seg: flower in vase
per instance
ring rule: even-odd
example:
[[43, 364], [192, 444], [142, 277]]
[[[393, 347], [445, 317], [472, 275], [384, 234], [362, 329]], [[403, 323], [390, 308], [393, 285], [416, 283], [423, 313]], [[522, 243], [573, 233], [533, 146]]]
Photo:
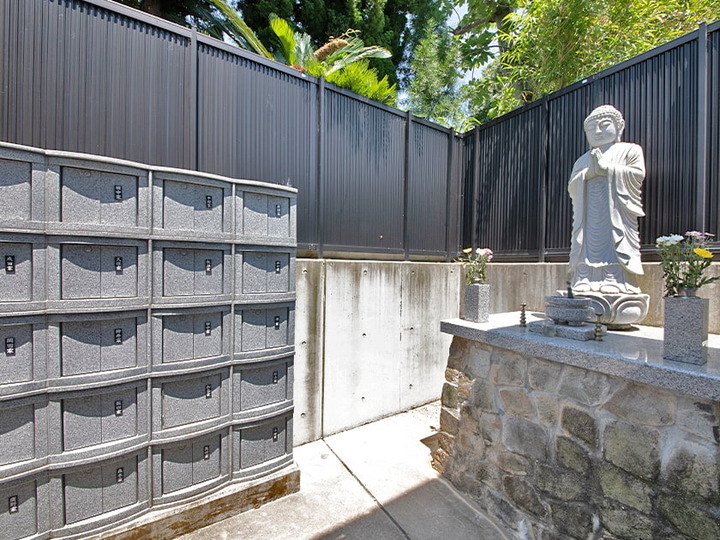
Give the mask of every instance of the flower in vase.
[[468, 284], [475, 283], [484, 283], [487, 277], [487, 264], [493, 259], [493, 252], [488, 248], [476, 248], [473, 253], [473, 248], [466, 248], [461, 251], [465, 256], [458, 257], [457, 262], [463, 263], [466, 269], [466, 281]]
[[660, 256], [666, 288], [666, 296], [676, 296], [680, 294], [681, 289], [695, 289], [718, 280], [720, 277], [708, 277], [703, 275], [705, 270], [710, 266], [713, 255], [711, 251], [707, 249], [707, 242], [715, 235], [708, 233], [703, 233], [696, 231], [689, 231], [683, 236], [675, 234], [668, 236], [661, 236], [656, 239], [657, 249]]

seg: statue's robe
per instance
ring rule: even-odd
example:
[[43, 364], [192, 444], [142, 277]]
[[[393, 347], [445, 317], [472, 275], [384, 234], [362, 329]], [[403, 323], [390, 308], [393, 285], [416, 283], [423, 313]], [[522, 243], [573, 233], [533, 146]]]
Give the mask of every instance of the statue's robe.
[[574, 165], [568, 189], [573, 205], [573, 226], [569, 269], [572, 275], [573, 286], [582, 283], [589, 284], [592, 290], [599, 290], [603, 283], [617, 285], [623, 292], [638, 293], [635, 276], [643, 274], [640, 253], [640, 245], [637, 218], [644, 215], [641, 198], [641, 188], [645, 175], [644, 157], [641, 147], [635, 144], [618, 142], [609, 147], [604, 154], [604, 159], [609, 162], [606, 175], [587, 179], [586, 175], [592, 159], [590, 151], [578, 159]]

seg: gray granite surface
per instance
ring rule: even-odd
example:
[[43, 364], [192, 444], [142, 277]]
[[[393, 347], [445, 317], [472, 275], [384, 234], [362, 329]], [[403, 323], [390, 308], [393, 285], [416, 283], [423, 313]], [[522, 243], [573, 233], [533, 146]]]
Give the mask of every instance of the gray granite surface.
[[[531, 333], [528, 329], [519, 326], [520, 312], [492, 314], [488, 323], [474, 323], [459, 319], [441, 321], [441, 331], [446, 333], [524, 354], [668, 389], [712, 400], [720, 400], [720, 335], [709, 334], [707, 364], [701, 366], [679, 362], [663, 360], [663, 328], [639, 326], [633, 331], [611, 331], [600, 341], [577, 341]], [[542, 319], [542, 314], [528, 314], [528, 322]]]

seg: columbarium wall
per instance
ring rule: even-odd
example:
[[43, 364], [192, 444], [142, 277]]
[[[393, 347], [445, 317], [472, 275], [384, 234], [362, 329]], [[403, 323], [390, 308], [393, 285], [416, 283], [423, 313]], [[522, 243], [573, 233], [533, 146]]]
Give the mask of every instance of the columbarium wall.
[[299, 475], [293, 464], [292, 447], [296, 216], [296, 191], [291, 188], [88, 156], [1, 144], [0, 149], [0, 289], [0, 525], [4, 538], [75, 537], [106, 529], [192, 501], [208, 499], [213, 493], [233, 496], [240, 507], [244, 488], [271, 498], [299, 489]]

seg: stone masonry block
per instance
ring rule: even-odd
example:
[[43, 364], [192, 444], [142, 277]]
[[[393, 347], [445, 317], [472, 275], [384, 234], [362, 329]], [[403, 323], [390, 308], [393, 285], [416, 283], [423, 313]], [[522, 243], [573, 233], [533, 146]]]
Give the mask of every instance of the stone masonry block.
[[473, 417], [468, 414], [463, 414], [461, 410], [458, 425], [458, 432], [476, 435], [480, 432], [477, 422]]
[[588, 444], [593, 449], [598, 448], [598, 430], [595, 420], [592, 415], [585, 411], [574, 407], [567, 406], [562, 409], [561, 420], [562, 428], [568, 433]]
[[645, 385], [633, 383], [628, 383], [616, 393], [605, 403], [603, 408], [614, 415], [635, 423], [652, 426], [661, 426], [670, 425], [675, 422], [677, 405], [675, 394]]
[[503, 432], [503, 427], [501, 419], [499, 415], [493, 414], [483, 413], [478, 420], [478, 426], [479, 432], [483, 438], [487, 445], [494, 445], [500, 440]]
[[603, 538], [607, 538], [627, 540], [654, 540], [653, 521], [646, 516], [633, 511], [619, 504], [607, 504], [601, 510], [601, 525], [613, 536], [603, 536]]
[[583, 501], [587, 499], [587, 491], [588, 483], [586, 479], [572, 472], [538, 464], [536, 468], [535, 479], [535, 486], [542, 491], [546, 492], [552, 497], [560, 500], [569, 501]]
[[691, 494], [706, 499], [711, 499], [717, 502], [719, 497], [718, 483], [720, 472], [720, 455], [714, 447], [710, 445], [705, 446], [687, 441], [677, 442], [663, 472], [668, 486], [673, 492]]
[[461, 372], [455, 369], [451, 368], [446, 368], [445, 373], [445, 380], [450, 383], [457, 384], [458, 377]]
[[[593, 515], [590, 509], [581, 504], [553, 503], [551, 509], [553, 522], [559, 531], [574, 539], [580, 539], [584, 540], [591, 537], [593, 529]], [[564, 535], [557, 538], [566, 538]]]
[[494, 389], [490, 383], [484, 379], [476, 379], [473, 384], [472, 391], [472, 400], [473, 406], [483, 411], [493, 412], [497, 412], [497, 407], [495, 402]]
[[441, 401], [443, 406], [450, 408], [458, 408], [458, 394], [457, 385], [450, 383], [446, 382], [443, 386], [441, 396]]
[[645, 480], [652, 480], [656, 478], [660, 470], [659, 443], [660, 438], [658, 431], [652, 428], [630, 424], [622, 421], [618, 421], [609, 424], [604, 431], [604, 451], [605, 459], [620, 468]]
[[559, 394], [572, 398], [585, 405], [594, 406], [602, 403], [610, 391], [610, 379], [606, 375], [569, 366], [566, 366], [563, 373], [559, 389]]
[[720, 520], [709, 515], [696, 505], [682, 497], [669, 495], [660, 497], [659, 502], [660, 512], [681, 532], [693, 539], [700, 540], [715, 539], [720, 538]]
[[453, 452], [455, 443], [455, 437], [445, 432], [438, 432], [437, 442], [440, 448], [448, 454], [452, 456]]
[[472, 384], [472, 380], [464, 373], [460, 373], [458, 377], [457, 386], [457, 391], [459, 403], [465, 401], [470, 397], [470, 393]]
[[584, 448], [576, 442], [569, 438], [559, 435], [556, 439], [556, 458], [559, 464], [576, 472], [584, 476], [590, 475], [591, 470], [591, 460], [590, 456]]
[[555, 396], [551, 394], [542, 394], [536, 393], [533, 395], [537, 407], [538, 417], [541, 423], [546, 426], [555, 426], [559, 423], [560, 400]]
[[468, 348], [467, 353], [467, 363], [466, 370], [469, 375], [474, 378], [478, 377], [482, 377], [486, 378], [490, 376], [490, 360], [492, 356], [493, 348], [487, 345], [473, 341]]
[[492, 463], [482, 461], [484, 462], [479, 462], [476, 468], [476, 479], [492, 489], [499, 492], [502, 488], [502, 478], [501, 471], [491, 464]]
[[467, 371], [471, 376], [476, 378], [479, 377], [487, 378], [489, 376], [491, 363], [492, 347], [475, 342], [472, 342], [467, 352]]
[[555, 363], [539, 359], [534, 358], [530, 360], [528, 368], [528, 376], [529, 386], [534, 389], [544, 392], [555, 392], [559, 383], [562, 367], [560, 364]]
[[720, 425], [720, 406], [709, 401], [689, 396], [679, 396], [677, 404], [677, 412], [676, 425], [684, 430], [712, 443], [716, 442], [714, 431], [714, 427]]
[[605, 496], [618, 502], [624, 505], [629, 506], [643, 513], [648, 514], [652, 511], [652, 500], [653, 490], [649, 485], [619, 469], [607, 463], [603, 463], [597, 470], [598, 477], [602, 491]]
[[548, 514], [548, 510], [542, 502], [541, 499], [531, 484], [528, 483], [525, 479], [512, 476], [505, 476], [503, 479], [503, 488], [508, 497], [518, 505], [534, 515], [546, 520]]
[[459, 422], [459, 415], [456, 409], [450, 409], [446, 407], [441, 407], [440, 416], [440, 430], [449, 434], [456, 435], [457, 433]]
[[511, 417], [505, 417], [503, 420], [503, 441], [506, 447], [517, 453], [527, 457], [544, 461], [547, 459], [548, 453], [547, 443], [548, 437], [546, 432], [541, 426], [521, 418]]
[[537, 415], [537, 411], [533, 401], [529, 398], [525, 389], [509, 388], [504, 388], [499, 390], [499, 396], [506, 413], [516, 416], [533, 417]]
[[432, 452], [431, 457], [431, 464], [433, 468], [441, 474], [444, 473], [450, 458], [449, 454], [444, 450], [439, 448]]
[[496, 450], [488, 454], [488, 458], [493, 465], [505, 472], [518, 476], [526, 476], [529, 466], [529, 462], [527, 458], [513, 453], [501, 448], [497, 448]]
[[487, 513], [495, 517], [504, 523], [509, 524], [516, 524], [527, 520], [527, 516], [523, 514], [509, 501], [504, 493], [495, 493], [489, 490], [481, 502]]
[[471, 342], [463, 338], [455, 336], [452, 340], [449, 352], [448, 361], [448, 367], [457, 370], [462, 371], [466, 368], [467, 351], [471, 343]]
[[527, 360], [520, 355], [516, 353], [501, 349], [495, 349], [492, 358], [493, 364], [491, 368], [491, 379], [496, 385], [513, 386], [524, 386], [527, 369]]

